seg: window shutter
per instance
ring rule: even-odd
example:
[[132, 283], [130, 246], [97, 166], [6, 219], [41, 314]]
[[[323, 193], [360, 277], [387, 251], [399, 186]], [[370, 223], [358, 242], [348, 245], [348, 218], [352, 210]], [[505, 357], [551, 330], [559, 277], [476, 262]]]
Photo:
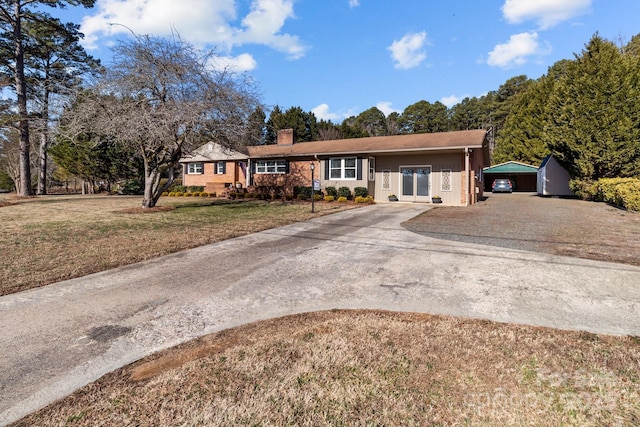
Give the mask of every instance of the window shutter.
[[285, 160], [285, 173], [288, 174], [290, 173], [290, 162], [287, 160]]
[[226, 174], [226, 162], [221, 162], [222, 164], [222, 174]]
[[324, 162], [324, 167], [325, 165], [324, 172], [325, 176], [324, 177], [325, 180], [329, 180], [330, 176], [329, 166], [330, 162], [330, 159], [325, 159]]
[[357, 170], [357, 180], [362, 180], [362, 163], [363, 159], [361, 158], [357, 158], [356, 164]]

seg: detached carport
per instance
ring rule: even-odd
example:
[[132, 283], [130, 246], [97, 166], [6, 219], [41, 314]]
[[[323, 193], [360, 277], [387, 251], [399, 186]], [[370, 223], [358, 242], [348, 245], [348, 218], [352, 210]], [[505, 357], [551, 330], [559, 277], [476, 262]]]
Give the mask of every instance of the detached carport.
[[484, 182], [484, 191], [491, 192], [491, 187], [494, 179], [510, 179], [514, 186], [513, 190], [521, 192], [535, 192], [537, 185], [537, 175], [538, 167], [514, 161], [510, 161], [482, 169], [483, 170]]

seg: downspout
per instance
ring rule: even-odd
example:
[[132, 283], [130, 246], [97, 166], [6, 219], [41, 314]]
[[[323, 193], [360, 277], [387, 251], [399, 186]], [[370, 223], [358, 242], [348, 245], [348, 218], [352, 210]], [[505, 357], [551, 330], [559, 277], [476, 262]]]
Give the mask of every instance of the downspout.
[[465, 174], [466, 178], [465, 179], [466, 183], [465, 188], [465, 206], [469, 206], [470, 190], [470, 185], [471, 181], [470, 176], [470, 155], [468, 147], [465, 147]]

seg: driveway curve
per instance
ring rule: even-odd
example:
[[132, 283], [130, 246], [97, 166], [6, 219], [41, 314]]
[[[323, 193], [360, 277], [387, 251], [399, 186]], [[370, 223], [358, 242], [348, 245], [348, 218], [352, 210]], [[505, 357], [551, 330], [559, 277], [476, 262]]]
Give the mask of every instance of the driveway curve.
[[498, 321], [621, 335], [640, 335], [640, 268], [636, 267], [434, 239], [405, 230], [400, 224], [430, 208], [426, 205], [381, 204], [348, 211], [186, 251], [140, 263], [0, 298], [0, 424], [7, 424], [63, 396], [113, 370], [152, 353], [210, 333], [249, 322], [295, 313], [336, 308], [364, 308], [422, 312], [481, 318]]

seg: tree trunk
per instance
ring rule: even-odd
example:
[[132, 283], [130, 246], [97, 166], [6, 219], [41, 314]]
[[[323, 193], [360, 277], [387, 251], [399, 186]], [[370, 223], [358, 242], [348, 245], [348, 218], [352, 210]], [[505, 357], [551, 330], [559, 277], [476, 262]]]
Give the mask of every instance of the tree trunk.
[[47, 138], [47, 134], [45, 130], [40, 134], [39, 157], [39, 167], [38, 184], [37, 195], [47, 195]]
[[154, 196], [154, 191], [157, 187], [156, 180], [159, 180], [159, 173], [156, 169], [152, 169], [149, 164], [146, 157], [144, 159], [144, 194], [142, 204], [143, 209], [154, 208], [157, 200]]
[[18, 127], [20, 138], [20, 187], [18, 195], [24, 196], [28, 196], [32, 195], [31, 180], [29, 128], [25, 79], [24, 70], [24, 51], [22, 42], [21, 23], [21, 6], [19, 0], [13, 0], [15, 24], [13, 30], [13, 37], [15, 60], [15, 85], [17, 96], [19, 123]]

